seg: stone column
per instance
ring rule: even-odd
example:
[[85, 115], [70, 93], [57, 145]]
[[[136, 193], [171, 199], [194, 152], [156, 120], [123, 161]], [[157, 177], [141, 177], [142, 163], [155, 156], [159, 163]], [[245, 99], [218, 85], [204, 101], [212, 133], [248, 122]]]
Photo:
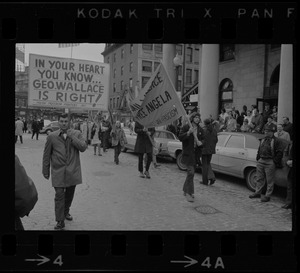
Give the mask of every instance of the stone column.
[[219, 81], [219, 44], [203, 44], [201, 58], [199, 55], [199, 63], [201, 66], [199, 79], [200, 79], [198, 86], [198, 108], [199, 106], [202, 121], [207, 118], [211, 115], [215, 120], [218, 116], [218, 103]]
[[280, 71], [279, 81], [278, 102], [278, 123], [282, 123], [282, 117], [287, 116], [292, 123], [293, 115], [293, 46], [290, 44], [281, 44]]
[[174, 44], [163, 44], [163, 61], [162, 61], [165, 68], [168, 73], [173, 84], [176, 90], [176, 71], [175, 66], [173, 62], [174, 57], [175, 59], [176, 53], [176, 45]]

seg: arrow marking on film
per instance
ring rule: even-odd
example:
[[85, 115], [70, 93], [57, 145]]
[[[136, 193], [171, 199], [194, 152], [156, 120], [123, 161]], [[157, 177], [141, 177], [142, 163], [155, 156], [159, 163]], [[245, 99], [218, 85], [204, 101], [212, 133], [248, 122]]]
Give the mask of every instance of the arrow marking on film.
[[38, 266], [49, 261], [50, 261], [50, 259], [41, 255], [37, 254], [38, 256], [42, 258], [43, 259], [25, 259], [25, 261], [39, 261], [41, 262], [37, 264]]
[[169, 261], [172, 263], [186, 263], [188, 264], [183, 267], [187, 267], [195, 264], [199, 262], [198, 261], [187, 256], [183, 256], [188, 259], [190, 260], [188, 261]]

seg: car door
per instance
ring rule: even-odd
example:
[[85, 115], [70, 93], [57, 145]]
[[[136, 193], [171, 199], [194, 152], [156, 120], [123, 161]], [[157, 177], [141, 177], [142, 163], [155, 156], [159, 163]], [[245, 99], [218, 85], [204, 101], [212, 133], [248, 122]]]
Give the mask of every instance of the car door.
[[247, 151], [245, 148], [245, 136], [241, 134], [231, 134], [229, 138], [226, 142], [224, 147], [220, 147], [219, 152], [219, 171], [225, 173], [240, 177], [243, 176], [243, 168], [244, 162], [247, 156]]
[[220, 149], [225, 146], [225, 144], [230, 136], [229, 134], [222, 133], [218, 133], [218, 141], [216, 147], [216, 153], [212, 155], [211, 165], [214, 170], [218, 170], [219, 168], [219, 163]]

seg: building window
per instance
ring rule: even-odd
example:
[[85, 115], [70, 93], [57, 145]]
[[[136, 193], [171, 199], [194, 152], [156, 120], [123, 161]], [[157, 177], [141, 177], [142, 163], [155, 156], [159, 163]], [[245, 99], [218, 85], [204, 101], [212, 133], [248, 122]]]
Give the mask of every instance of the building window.
[[158, 62], [154, 62], [154, 70], [155, 72], [160, 63]]
[[113, 83], [113, 92], [116, 92], [116, 83]]
[[124, 66], [121, 66], [121, 75], [123, 75], [124, 71]]
[[182, 81], [181, 80], [177, 80], [177, 91], [181, 91]]
[[116, 62], [116, 53], [114, 53], [113, 58], [114, 62]]
[[163, 49], [163, 48], [162, 44], [155, 44], [154, 47], [155, 52], [157, 52], [162, 53]]
[[124, 49], [121, 49], [121, 59], [125, 58], [124, 57]]
[[110, 58], [108, 56], [107, 58], [107, 63], [111, 62], [110, 61]]
[[219, 104], [221, 108], [220, 107], [219, 111], [223, 108], [227, 109], [231, 109], [233, 101], [233, 84], [231, 80], [227, 78], [223, 80], [222, 80], [220, 84], [219, 91], [220, 98], [219, 99]]
[[197, 83], [198, 81], [199, 71], [198, 70], [194, 70], [194, 83]]
[[123, 90], [124, 86], [124, 82], [122, 80], [121, 82], [121, 92]]
[[130, 44], [130, 54], [134, 53], [133, 52], [133, 44]]
[[195, 49], [195, 58], [194, 63], [199, 64], [199, 49]]
[[115, 104], [115, 98], [113, 98], [113, 107], [114, 109], [116, 105]]
[[117, 97], [117, 101], [116, 104], [117, 102], [116, 106], [118, 109], [120, 105], [119, 104], [119, 97]]
[[150, 77], [142, 77], [142, 88], [144, 88], [144, 87], [147, 83], [149, 81]]
[[193, 55], [192, 48], [188, 47], [186, 53], [186, 57], [187, 57], [186, 61], [188, 62], [192, 62], [193, 60]]
[[131, 77], [129, 80], [129, 87], [132, 88], [133, 86], [133, 81]]
[[176, 48], [176, 53], [178, 53], [178, 55], [182, 55], [182, 45], [178, 45], [177, 43]]
[[186, 82], [187, 84], [191, 84], [192, 82], [192, 69], [186, 69]]
[[110, 108], [113, 108], [113, 101], [111, 97], [110, 100]]
[[235, 52], [235, 47], [233, 43], [233, 45], [229, 44], [223, 44], [225, 45], [220, 45], [220, 62], [231, 60], [232, 60], [236, 59], [234, 58]]
[[181, 76], [182, 74], [182, 65], [180, 65], [177, 67], [178, 71], [178, 76]]
[[152, 52], [153, 48], [153, 44], [142, 44], [143, 51], [144, 50], [151, 50]]
[[147, 72], [152, 72], [152, 62], [150, 61], [142, 61], [142, 71]]
[[116, 69], [114, 69], [113, 78], [117, 77], [116, 76]]

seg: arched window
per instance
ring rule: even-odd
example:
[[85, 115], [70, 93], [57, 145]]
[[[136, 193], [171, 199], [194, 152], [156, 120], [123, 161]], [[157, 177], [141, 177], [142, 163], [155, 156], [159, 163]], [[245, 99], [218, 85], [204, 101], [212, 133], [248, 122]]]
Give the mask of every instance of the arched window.
[[277, 66], [274, 70], [270, 78], [270, 82], [269, 87], [265, 88], [264, 97], [264, 99], [277, 99], [278, 97], [279, 81], [280, 65], [277, 65]]
[[227, 78], [221, 81], [219, 88], [219, 111], [223, 108], [227, 109], [231, 109], [233, 101], [233, 84], [231, 80]]
[[279, 83], [279, 77], [280, 65], [278, 65], [274, 70], [271, 76], [270, 81], [270, 86], [274, 85], [278, 85]]

